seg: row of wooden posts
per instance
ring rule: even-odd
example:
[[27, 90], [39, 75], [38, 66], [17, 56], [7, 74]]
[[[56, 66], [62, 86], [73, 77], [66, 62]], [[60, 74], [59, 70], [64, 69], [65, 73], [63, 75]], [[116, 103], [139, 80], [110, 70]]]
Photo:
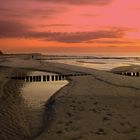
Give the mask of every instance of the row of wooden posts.
[[65, 80], [68, 78], [66, 77], [73, 76], [80, 76], [89, 75], [87, 74], [79, 73], [81, 74], [74, 74], [60, 75], [50, 75], [36, 76], [14, 76], [9, 78], [17, 80], [23, 80], [27, 82], [39, 82], [44, 81], [42, 82], [53, 81], [60, 81]]
[[122, 73], [117, 73], [119, 74], [127, 76], [132, 76], [139, 77], [140, 76], [140, 72], [120, 72]]

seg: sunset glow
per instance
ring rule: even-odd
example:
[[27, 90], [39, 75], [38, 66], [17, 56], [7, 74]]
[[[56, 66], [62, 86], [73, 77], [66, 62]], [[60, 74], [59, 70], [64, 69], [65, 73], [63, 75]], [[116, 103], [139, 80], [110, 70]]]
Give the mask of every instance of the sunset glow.
[[25, 1], [17, 0], [6, 0], [4, 1], [0, 0], [0, 50], [7, 52], [68, 52], [79, 52], [102, 53], [135, 53], [140, 54], [140, 1], [138, 0], [84, 0], [74, 1], [76, 0], [23, 0]]

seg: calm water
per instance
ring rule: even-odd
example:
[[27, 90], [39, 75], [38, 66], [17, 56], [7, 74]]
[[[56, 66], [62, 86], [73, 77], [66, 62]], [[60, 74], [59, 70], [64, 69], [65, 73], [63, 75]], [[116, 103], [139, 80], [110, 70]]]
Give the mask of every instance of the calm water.
[[[30, 107], [35, 108], [41, 108], [46, 102], [50, 97], [51, 96], [61, 88], [68, 84], [68, 81], [64, 80], [65, 81], [58, 81], [42, 82], [44, 81], [40, 82], [32, 82], [26, 83], [24, 87], [22, 89], [22, 94], [25, 100], [25, 101]], [[53, 75], [55, 74], [44, 72], [36, 71], [29, 74], [34, 76], [37, 75]]]
[[46, 60], [44, 61], [56, 62], [68, 64], [73, 65], [80, 66], [84, 67], [97, 69], [100, 70], [106, 70], [108, 71], [114, 68], [122, 66], [138, 65], [140, 65], [140, 59], [131, 58], [119, 59], [105, 59], [99, 58], [101, 59], [68, 59], [64, 60], [66, 59], [62, 60]]

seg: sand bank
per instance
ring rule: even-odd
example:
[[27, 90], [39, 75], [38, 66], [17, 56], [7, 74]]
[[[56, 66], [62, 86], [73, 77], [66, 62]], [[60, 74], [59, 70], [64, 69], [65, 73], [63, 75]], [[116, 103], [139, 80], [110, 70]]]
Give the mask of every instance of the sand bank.
[[130, 66], [123, 66], [112, 69], [112, 72], [140, 72], [140, 66], [136, 65], [132, 65]]

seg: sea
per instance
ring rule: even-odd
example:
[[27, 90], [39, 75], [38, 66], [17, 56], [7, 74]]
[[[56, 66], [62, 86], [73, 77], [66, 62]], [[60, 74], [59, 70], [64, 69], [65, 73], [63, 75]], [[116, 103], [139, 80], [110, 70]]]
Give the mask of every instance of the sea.
[[123, 66], [140, 65], [140, 55], [134, 55], [136, 54], [130, 55], [116, 55], [112, 54], [108, 55], [88, 54], [77, 54], [79, 55], [72, 53], [74, 54], [56, 54], [58, 53], [50, 54], [44, 53], [43, 61], [50, 62], [55, 62], [67, 64], [79, 66], [83, 67], [92, 68], [100, 70], [110, 71], [111, 70], [114, 68]]

